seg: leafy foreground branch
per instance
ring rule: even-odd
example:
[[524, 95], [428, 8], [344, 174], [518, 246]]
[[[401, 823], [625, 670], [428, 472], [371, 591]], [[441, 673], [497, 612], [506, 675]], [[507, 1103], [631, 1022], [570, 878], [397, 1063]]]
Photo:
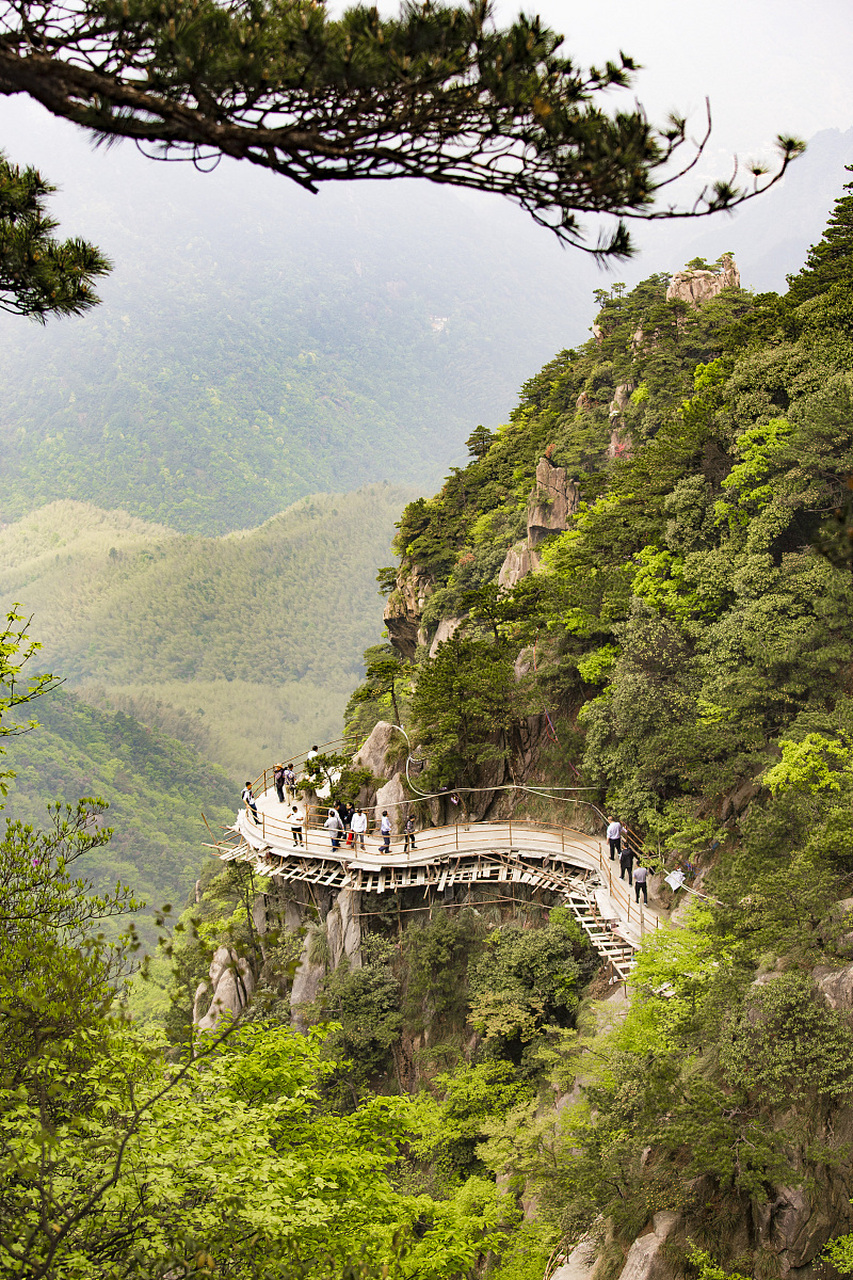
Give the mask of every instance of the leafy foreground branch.
[[70, 863], [104, 844], [110, 833], [98, 826], [99, 804], [86, 801], [43, 834], [9, 822], [0, 855], [0, 1272], [17, 1280], [216, 1275], [226, 1277], [380, 1275], [438, 1277], [464, 1275], [487, 1251], [500, 1248], [517, 1214], [487, 1179], [468, 1178], [442, 1201], [395, 1190], [394, 1173], [411, 1128], [408, 1099], [372, 1097], [343, 1114], [324, 1101], [323, 1084], [339, 1065], [327, 1059], [325, 1027], [304, 1036], [260, 1021], [197, 1041], [181, 1064], [167, 1063], [161, 1048], [126, 1022], [116, 998], [117, 981], [133, 945], [114, 947], [92, 929], [98, 919], [136, 909], [127, 889], [95, 899], [84, 880], [71, 878]]
[[[761, 165], [748, 168], [755, 183], [747, 188], [725, 180], [702, 190], [692, 210], [651, 209], [657, 193], [675, 177], [664, 169], [686, 141], [686, 120], [673, 116], [661, 130], [650, 125], [641, 107], [606, 115], [598, 102], [604, 91], [628, 85], [636, 64], [624, 55], [600, 69], [582, 70], [558, 52], [563, 39], [534, 18], [519, 17], [506, 31], [495, 28], [489, 3], [479, 0], [451, 8], [430, 2], [405, 5], [399, 19], [382, 20], [375, 9], [357, 7], [330, 21], [323, 5], [303, 0], [252, 0], [229, 6], [206, 0], [83, 0], [46, 5], [8, 2], [0, 6], [0, 93], [27, 92], [52, 112], [109, 138], [131, 137], [160, 157], [188, 158], [199, 164], [231, 155], [283, 174], [312, 192], [322, 181], [411, 177], [508, 196], [567, 243], [587, 246], [579, 215], [615, 215], [617, 226], [593, 251], [622, 257], [631, 250], [623, 218], [685, 216], [733, 207], [779, 178], [802, 144], [780, 138], [780, 170], [768, 179]], [[704, 143], [681, 168], [693, 168]]]

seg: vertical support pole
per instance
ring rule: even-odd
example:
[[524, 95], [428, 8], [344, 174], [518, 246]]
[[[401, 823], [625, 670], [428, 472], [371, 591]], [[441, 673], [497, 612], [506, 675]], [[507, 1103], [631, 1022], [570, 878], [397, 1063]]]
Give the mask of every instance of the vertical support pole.
[[565, 853], [565, 833], [564, 828], [561, 827], [560, 831], [561, 837], [561, 851]]
[[510, 846], [512, 843], [512, 824], [510, 819], [508, 823], [509, 831], [509, 838]]
[[457, 852], [459, 848], [459, 843], [458, 832], [459, 830], [458, 825], [458, 821], [455, 825], [455, 847]]
[[643, 938], [645, 930], [644, 918], [643, 905], [639, 903], [640, 919], [640, 933]]

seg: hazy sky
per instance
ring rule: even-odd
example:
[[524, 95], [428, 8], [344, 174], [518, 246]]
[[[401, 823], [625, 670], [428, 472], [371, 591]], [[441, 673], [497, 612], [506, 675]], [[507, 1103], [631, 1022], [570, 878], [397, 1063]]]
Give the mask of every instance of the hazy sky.
[[[688, 116], [694, 137], [704, 132], [706, 95], [711, 101], [714, 131], [697, 179], [728, 176], [732, 156], [769, 159], [776, 134], [789, 133], [806, 138], [825, 128], [849, 129], [853, 124], [853, 17], [850, 0], [813, 0], [807, 6], [793, 0], [609, 0], [543, 0], [519, 4], [518, 0], [495, 0], [498, 23], [508, 23], [520, 9], [538, 13], [566, 38], [565, 51], [581, 64], [600, 63], [624, 50], [643, 66], [630, 93], [609, 95], [613, 105], [640, 100], [652, 121], [663, 121], [673, 108]], [[0, 144], [15, 153], [14, 134], [26, 118], [6, 100], [0, 99]], [[26, 113], [27, 134], [31, 136], [32, 120], [38, 132], [62, 129], [45, 115]], [[380, 0], [380, 8], [388, 14], [399, 11], [397, 0]], [[329, 10], [338, 12], [344, 4], [329, 0]]]
[[598, 0], [592, 3], [545, 0], [529, 4], [497, 0], [496, 12], [504, 23], [518, 11], [537, 12], [566, 38], [566, 51], [582, 63], [602, 62], [622, 49], [643, 66], [634, 91], [653, 119], [662, 119], [673, 107], [702, 124], [705, 96], [711, 97], [716, 152], [725, 154], [734, 150], [748, 156], [760, 152], [781, 132], [807, 137], [826, 127], [849, 128], [853, 122], [853, 10], [849, 0], [814, 0], [806, 5], [794, 0], [631, 0]]

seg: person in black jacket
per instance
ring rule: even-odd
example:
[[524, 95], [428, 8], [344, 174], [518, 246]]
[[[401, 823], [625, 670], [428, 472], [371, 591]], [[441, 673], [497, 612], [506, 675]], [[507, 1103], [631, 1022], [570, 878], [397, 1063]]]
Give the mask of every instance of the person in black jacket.
[[633, 885], [633, 869], [634, 855], [633, 850], [627, 837], [623, 839], [622, 851], [620, 855], [620, 879], [624, 879], [627, 871], [629, 885]]

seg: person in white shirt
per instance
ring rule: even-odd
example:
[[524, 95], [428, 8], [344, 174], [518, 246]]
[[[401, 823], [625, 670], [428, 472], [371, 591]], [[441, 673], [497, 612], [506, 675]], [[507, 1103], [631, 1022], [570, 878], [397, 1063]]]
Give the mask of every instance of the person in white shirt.
[[638, 864], [633, 872], [636, 902], [639, 903], [641, 890], [643, 895], [644, 903], [648, 905], [648, 892], [647, 888], [648, 870], [639, 859]]
[[303, 815], [296, 805], [292, 805], [289, 821], [292, 831], [294, 845], [303, 846]]
[[610, 860], [615, 860], [617, 856], [621, 856], [621, 843], [622, 827], [620, 822], [614, 818], [610, 818], [607, 830], [607, 837], [610, 849]]
[[354, 814], [351, 821], [351, 830], [353, 834], [353, 846], [354, 850], [358, 848], [360, 840], [361, 849], [365, 850], [365, 833], [367, 829], [367, 816], [360, 807]]

